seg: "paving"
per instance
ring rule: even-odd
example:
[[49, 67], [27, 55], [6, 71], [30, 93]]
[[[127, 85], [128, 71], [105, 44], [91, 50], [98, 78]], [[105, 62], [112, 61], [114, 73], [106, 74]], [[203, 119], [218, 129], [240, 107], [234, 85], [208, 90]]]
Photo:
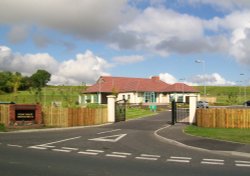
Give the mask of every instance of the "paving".
[[238, 155], [243, 156], [250, 157], [250, 145], [248, 144], [244, 144], [240, 143], [217, 140], [206, 138], [193, 136], [188, 134], [184, 133], [184, 129], [186, 126], [186, 124], [178, 123], [174, 125], [170, 125], [158, 131], [157, 134], [158, 135], [165, 138], [168, 140], [174, 141], [185, 146], [201, 149], [227, 153], [231, 153], [233, 155]]

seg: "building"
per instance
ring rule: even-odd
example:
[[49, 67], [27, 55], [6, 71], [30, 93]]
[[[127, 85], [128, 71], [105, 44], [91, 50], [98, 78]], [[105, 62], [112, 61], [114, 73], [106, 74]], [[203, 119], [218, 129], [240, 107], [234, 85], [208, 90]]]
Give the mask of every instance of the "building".
[[165, 104], [170, 102], [174, 99], [179, 102], [185, 102], [189, 101], [189, 96], [193, 96], [199, 93], [196, 89], [183, 83], [168, 84], [160, 80], [159, 76], [154, 76], [151, 78], [139, 78], [119, 77], [105, 76], [101, 76], [95, 84], [87, 88], [87, 90], [82, 93], [79, 97], [79, 104], [93, 103], [106, 104], [107, 102], [107, 96], [112, 94], [117, 96], [117, 100], [126, 99], [130, 103], [138, 104], [143, 103], [150, 103]]

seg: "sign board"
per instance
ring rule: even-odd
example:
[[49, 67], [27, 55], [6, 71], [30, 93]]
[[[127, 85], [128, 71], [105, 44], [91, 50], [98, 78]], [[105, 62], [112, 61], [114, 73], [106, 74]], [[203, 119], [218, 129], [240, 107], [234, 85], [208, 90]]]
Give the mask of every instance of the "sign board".
[[35, 118], [35, 110], [16, 110], [15, 112], [16, 116], [16, 120], [34, 120]]

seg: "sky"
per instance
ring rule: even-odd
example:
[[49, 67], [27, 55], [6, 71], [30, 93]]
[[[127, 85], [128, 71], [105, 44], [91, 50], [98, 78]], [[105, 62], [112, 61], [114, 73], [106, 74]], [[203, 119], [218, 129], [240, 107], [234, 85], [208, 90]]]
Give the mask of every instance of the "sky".
[[192, 85], [214, 85], [219, 86], [242, 85], [250, 85], [250, 0], [42, 0], [0, 0], [0, 71], [7, 71], [18, 72], [28, 76], [33, 74], [39, 69], [47, 70], [52, 75], [49, 84], [56, 85], [78, 85], [95, 83], [100, 76], [113, 76], [147, 78], [160, 75], [160, 79], [168, 83], [183, 82]]

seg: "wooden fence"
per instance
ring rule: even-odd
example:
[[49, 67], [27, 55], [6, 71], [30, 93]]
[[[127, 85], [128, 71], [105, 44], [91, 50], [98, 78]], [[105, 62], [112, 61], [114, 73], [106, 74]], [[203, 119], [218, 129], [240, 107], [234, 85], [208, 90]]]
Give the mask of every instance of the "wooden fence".
[[43, 117], [45, 126], [62, 127], [82, 126], [89, 125], [96, 125], [100, 124], [107, 123], [107, 108], [65, 108], [45, 107], [47, 108], [43, 108]]
[[227, 109], [223, 108], [217, 109], [209, 108], [211, 109], [197, 109], [196, 114], [196, 116], [197, 126], [201, 127], [218, 128], [250, 128], [250, 109]]
[[4, 125], [9, 124], [9, 105], [0, 105], [0, 124], [6, 124]]
[[[76, 126], [95, 125], [107, 123], [108, 119], [107, 114], [107, 107], [97, 108], [68, 108], [54, 107], [50, 106], [52, 107], [43, 107], [42, 110], [42, 114], [43, 122], [45, 126], [58, 127], [69, 127]], [[0, 123], [4, 123], [7, 127], [9, 124], [9, 105], [0, 105]]]

